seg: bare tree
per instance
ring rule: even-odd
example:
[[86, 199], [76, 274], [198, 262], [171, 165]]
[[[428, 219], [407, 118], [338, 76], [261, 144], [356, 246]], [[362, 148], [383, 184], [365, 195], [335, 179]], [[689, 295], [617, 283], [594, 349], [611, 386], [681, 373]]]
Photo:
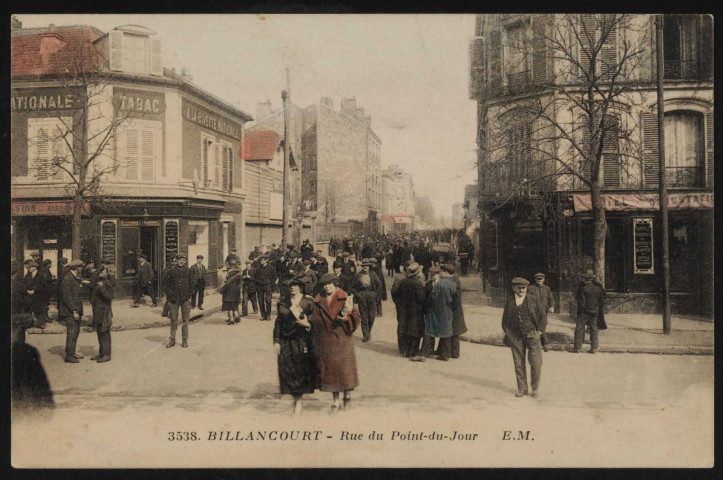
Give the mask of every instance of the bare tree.
[[[549, 211], [556, 192], [567, 190], [586, 190], [590, 191], [594, 228], [593, 268], [598, 278], [605, 281], [605, 243], [607, 227], [602, 192], [604, 188], [634, 188], [642, 186], [645, 174], [637, 108], [645, 103], [645, 94], [639, 87], [645, 83], [649, 87], [653, 79], [650, 16], [601, 14], [566, 14], [562, 15], [533, 15], [527, 28], [508, 31], [504, 59], [490, 58], [491, 65], [499, 67], [498, 93], [513, 98], [498, 115], [488, 120], [486, 105], [480, 108], [480, 174], [488, 194], [495, 196], [497, 208], [505, 204], [512, 208], [533, 207], [533, 214]], [[491, 72], [490, 86], [495, 87], [495, 72]]]

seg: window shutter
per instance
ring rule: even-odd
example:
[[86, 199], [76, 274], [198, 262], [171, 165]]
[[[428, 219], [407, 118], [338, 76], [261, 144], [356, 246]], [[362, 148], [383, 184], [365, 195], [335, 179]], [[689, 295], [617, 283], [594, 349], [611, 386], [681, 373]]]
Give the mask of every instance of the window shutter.
[[214, 155], [214, 182], [213, 187], [218, 189], [221, 185], [221, 144], [215, 144]]
[[109, 33], [109, 41], [110, 59], [109, 66], [112, 71], [123, 71], [123, 31], [111, 30]]
[[607, 14], [603, 16], [603, 26], [607, 32], [607, 36], [604, 41], [601, 47], [601, 77], [606, 81], [611, 81], [616, 72], [618, 64], [618, 33], [617, 25], [613, 26], [610, 25], [616, 22], [615, 15]]
[[50, 177], [50, 140], [47, 127], [38, 125], [33, 129], [36, 131], [31, 134], [31, 138], [35, 138], [35, 156], [36, 180], [41, 181], [47, 181]]
[[139, 145], [139, 130], [129, 128], [125, 130], [126, 175], [126, 179], [138, 181]]
[[154, 130], [142, 130], [140, 133], [140, 160], [141, 176], [140, 180], [144, 182], [152, 182], [154, 179], [154, 164], [155, 150], [156, 150]]
[[209, 173], [208, 171], [209, 167], [208, 163], [209, 159], [209, 153], [210, 141], [206, 139], [203, 139], [202, 144], [202, 153], [203, 187], [208, 188], [210, 183], [209, 178]]
[[596, 28], [597, 24], [595, 14], [581, 14], [580, 17], [581, 21], [580, 32], [580, 40], [578, 41], [580, 49], [580, 61], [583, 71], [581, 74], [584, 79], [591, 69], [591, 53], [596, 43], [597, 33]]
[[657, 187], [659, 178], [659, 163], [657, 114], [646, 112], [642, 112], [643, 138], [643, 157], [644, 177], [645, 185], [649, 187]]
[[209, 223], [209, 269], [213, 270], [218, 269], [221, 264], [222, 266], [223, 259], [219, 261], [219, 240], [220, 237], [219, 232], [219, 228], [220, 222], [212, 219]]
[[485, 41], [484, 37], [475, 37], [470, 42], [470, 73], [469, 94], [471, 99], [477, 98], [482, 95], [486, 86], [485, 70], [486, 68]]
[[222, 190], [227, 191], [229, 190], [229, 165], [228, 152], [229, 148], [224, 145], [222, 149], [222, 170], [223, 168], [222, 177]]
[[708, 112], [705, 116], [706, 125], [707, 155], [707, 184], [709, 188], [714, 188], [714, 116], [714, 112]]
[[150, 71], [151, 75], [158, 76], [163, 76], [162, 51], [162, 44], [160, 40], [155, 38], [150, 40], [151, 46], [151, 51], [150, 60], [151, 67]]
[[603, 145], [603, 150], [604, 154], [602, 159], [603, 167], [603, 186], [606, 188], [620, 188], [620, 168], [619, 149], [618, 126], [618, 119], [614, 116], [610, 115], [606, 115], [604, 120]]
[[704, 80], [713, 80], [713, 67], [714, 63], [713, 50], [714, 46], [713, 25], [713, 19], [711, 14], [703, 14], [701, 20], [701, 58], [700, 78]]
[[497, 30], [490, 33], [490, 47], [489, 56], [490, 60], [489, 71], [489, 85], [493, 88], [500, 88], [502, 83], [501, 60], [502, 47], [501, 38], [501, 30]]
[[232, 248], [236, 248], [236, 223], [232, 221], [232, 222], [229, 223], [228, 228], [228, 232], [229, 252]]
[[231, 191], [233, 190], [233, 169], [234, 161], [233, 150], [232, 148], [228, 148], [228, 190]]
[[532, 69], [534, 83], [543, 83], [548, 80], [547, 73], [547, 59], [546, 30], [548, 17], [545, 15], [532, 15], [533, 47], [533, 64]]

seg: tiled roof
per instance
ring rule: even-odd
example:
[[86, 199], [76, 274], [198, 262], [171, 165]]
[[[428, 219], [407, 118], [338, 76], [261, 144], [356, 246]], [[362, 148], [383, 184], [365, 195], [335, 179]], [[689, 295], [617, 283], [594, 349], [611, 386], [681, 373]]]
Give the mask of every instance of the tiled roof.
[[66, 72], [68, 66], [76, 63], [82, 57], [87, 72], [94, 62], [98, 62], [103, 59], [98, 55], [92, 58], [87, 53], [95, 50], [89, 49], [93, 42], [103, 34], [93, 26], [61, 26], [52, 28], [43, 28], [21, 29], [13, 31], [11, 37], [11, 74], [23, 76], [42, 75]]
[[273, 131], [267, 130], [246, 131], [244, 138], [243, 147], [240, 153], [241, 158], [246, 161], [263, 160], [269, 160], [273, 158], [279, 145], [281, 138], [279, 134]]

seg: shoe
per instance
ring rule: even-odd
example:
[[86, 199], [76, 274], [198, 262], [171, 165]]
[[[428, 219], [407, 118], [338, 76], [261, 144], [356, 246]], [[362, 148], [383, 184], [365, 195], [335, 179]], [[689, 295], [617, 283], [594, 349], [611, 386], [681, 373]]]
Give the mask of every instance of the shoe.
[[245, 314], [241, 314], [240, 317], [244, 317], [248, 316], [248, 315], [246, 312]]
[[333, 404], [330, 408], [329, 414], [332, 415], [334, 415], [338, 413], [340, 409], [340, 406], [334, 405]]
[[519, 390], [516, 394], [515, 392], [515, 397], [520, 398], [524, 396], [526, 394], [523, 392], [519, 392]]
[[139, 305], [137, 304], [132, 304], [131, 307], [134, 308], [139, 308]]
[[351, 402], [352, 402], [350, 398], [346, 399], [343, 399], [343, 404], [342, 406], [343, 410], [347, 410], [351, 408]]
[[77, 354], [73, 354], [72, 356], [77, 359], [80, 360], [85, 358], [84, 356], [76, 353]]
[[102, 358], [102, 355], [98, 354], [98, 355], [91, 356], [90, 359], [91, 360], [96, 361], [101, 358]]
[[235, 322], [233, 323], [240, 323], [240, 317], [234, 317], [233, 321]]
[[111, 360], [111, 357], [106, 355], [107, 356], [103, 356], [98, 359], [97, 358], [97, 363], [102, 363], [107, 362]]
[[364, 337], [362, 340], [362, 342], [367, 342], [371, 339], [368, 337]]
[[443, 361], [447, 361], [450, 359], [448, 358], [439, 356], [438, 358], [437, 356], [437, 360]]
[[412, 361], [417, 362], [424, 362], [426, 361], [426, 357], [420, 356], [416, 356], [409, 359]]
[[184, 339], [182, 342], [182, 348], [188, 348], [188, 344], [187, 340]]
[[543, 345], [542, 347], [544, 352], [548, 352], [548, 348], [547, 345]]
[[572, 353], [580, 353], [581, 351], [581, 349], [580, 349], [574, 348], [576, 349], [572, 349], [571, 352]]
[[532, 392], [530, 394], [531, 397], [536, 398], [538, 397], [538, 391], [536, 390], [532, 390]]
[[72, 356], [66, 356], [63, 360], [67, 363], [79, 363], [79, 360], [76, 358]]
[[591, 354], [595, 354], [597, 351], [597, 349], [592, 349], [588, 352]]
[[157, 302], [156, 302], [152, 303], [153, 308], [154, 307], [157, 307], [157, 305], [158, 307]]
[[172, 339], [167, 343], [166, 348], [170, 348], [175, 346], [176, 342], [175, 343], [175, 339]]
[[201, 306], [199, 306], [198, 309], [202, 311], [205, 309]]
[[226, 320], [225, 324], [228, 325], [234, 325], [234, 321], [229, 319], [230, 320]]

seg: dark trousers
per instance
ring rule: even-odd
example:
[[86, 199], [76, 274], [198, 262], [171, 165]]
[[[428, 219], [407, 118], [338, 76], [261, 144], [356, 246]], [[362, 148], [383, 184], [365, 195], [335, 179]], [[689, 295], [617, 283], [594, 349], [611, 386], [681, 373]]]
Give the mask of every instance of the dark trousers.
[[358, 293], [355, 297], [356, 302], [359, 308], [359, 311], [362, 318], [361, 326], [362, 328], [363, 339], [369, 340], [377, 308], [376, 302], [377, 302], [375, 293], [371, 291], [363, 291]]
[[527, 394], [528, 390], [525, 356], [530, 365], [532, 390], [538, 390], [540, 381], [542, 360], [542, 349], [539, 334], [535, 333], [524, 335], [520, 332], [516, 332], [512, 330], [508, 330], [507, 335], [512, 353], [517, 382], [518, 392]]
[[156, 292], [154, 287], [152, 283], [150, 283], [143, 285], [139, 282], [137, 282], [134, 291], [134, 304], [138, 304], [141, 297], [147, 295], [151, 297], [153, 305], [157, 304]]
[[71, 356], [76, 354], [76, 345], [80, 330], [80, 317], [77, 321], [72, 315], [63, 317], [63, 319], [67, 325], [66, 336], [66, 343], [65, 352], [66, 356]]
[[463, 259], [459, 261], [461, 266], [462, 275], [467, 275], [468, 273], [469, 260], [467, 259]]
[[450, 339], [450, 348], [451, 358], [455, 358], [456, 359], [460, 358], [460, 336], [458, 335], [453, 335]]
[[[440, 357], [446, 359], [450, 358], [451, 354], [451, 337], [447, 337], [445, 338], [440, 338], [438, 344], [437, 350]], [[425, 357], [430, 357], [434, 351], [435, 337], [425, 335], [422, 342], [422, 346], [419, 354]]]
[[198, 307], [202, 307], [204, 298], [205, 288], [205, 280], [198, 280], [196, 285], [196, 289], [191, 297], [191, 307], [194, 308], [198, 305]]
[[178, 324], [178, 318], [179, 308], [180, 306], [182, 317], [182, 339], [185, 340], [188, 338], [188, 327], [190, 316], [190, 310], [191, 308], [190, 299], [179, 304], [179, 303], [168, 302], [169, 310], [169, 316], [171, 321], [170, 338], [175, 341]]
[[578, 313], [577, 318], [574, 337], [574, 349], [581, 349], [585, 335], [586, 326], [589, 326], [590, 330], [590, 335], [591, 349], [594, 350], [598, 349], [599, 342], [598, 339], [598, 333], [597, 314], [585, 313]]
[[257, 296], [256, 291], [249, 293], [248, 289], [242, 289], [242, 315], [244, 316], [248, 315], [248, 302], [251, 301], [253, 312], [255, 315], [258, 311], [257, 300]]
[[420, 343], [421, 337], [414, 336], [402, 333], [398, 333], [398, 344], [399, 352], [406, 357], [412, 357], [416, 356], [419, 352], [420, 348]]
[[271, 315], [272, 295], [272, 288], [271, 283], [267, 285], [259, 285], [257, 288], [257, 293], [259, 306], [261, 313], [262, 319], [269, 319]]
[[99, 345], [99, 356], [111, 356], [111, 333], [109, 328], [105, 332], [101, 331], [101, 325], [96, 325], [96, 329]]

